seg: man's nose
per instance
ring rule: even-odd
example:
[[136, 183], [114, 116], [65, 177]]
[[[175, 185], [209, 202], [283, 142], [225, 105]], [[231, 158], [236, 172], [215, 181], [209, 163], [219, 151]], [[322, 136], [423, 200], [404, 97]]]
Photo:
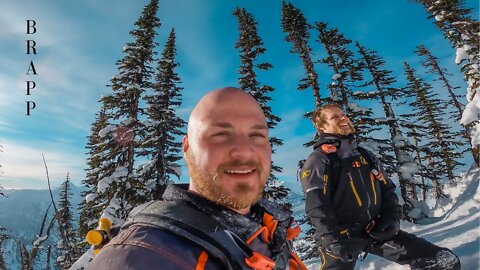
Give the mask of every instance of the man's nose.
[[231, 150], [231, 154], [232, 158], [243, 160], [241, 159], [247, 159], [251, 158], [254, 152], [254, 148], [250, 139], [248, 136], [237, 136], [233, 143]]

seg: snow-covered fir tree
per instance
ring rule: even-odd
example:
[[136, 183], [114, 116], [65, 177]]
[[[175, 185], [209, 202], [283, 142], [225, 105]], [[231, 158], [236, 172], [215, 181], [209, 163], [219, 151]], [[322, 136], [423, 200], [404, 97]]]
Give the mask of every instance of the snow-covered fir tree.
[[314, 62], [312, 59], [312, 49], [308, 43], [310, 38], [309, 30], [311, 29], [311, 25], [307, 21], [302, 11], [291, 4], [287, 2], [282, 2], [282, 29], [287, 35], [285, 38], [286, 41], [292, 43], [293, 47], [290, 52], [298, 54], [302, 61], [306, 75], [306, 77], [301, 79], [297, 89], [300, 90], [304, 90], [311, 86], [315, 102], [315, 107], [321, 106], [321, 97], [318, 73], [315, 71]]
[[[56, 246], [56, 250], [57, 258], [55, 264], [58, 267], [62, 269], [68, 269], [78, 258], [81, 254], [77, 245], [78, 241], [78, 238], [74, 224], [71, 200], [72, 193], [71, 192], [71, 184], [69, 174], [66, 175], [66, 180], [61, 184], [58, 205], [58, 216], [59, 222], [58, 235], [60, 235], [59, 240]], [[63, 239], [62, 234], [64, 234], [66, 242]]]
[[473, 8], [467, 8], [465, 5], [465, 0], [413, 0], [424, 6], [430, 17], [435, 19], [435, 25], [443, 32], [443, 36], [449, 40], [452, 46], [456, 51], [455, 63], [460, 66], [461, 70], [468, 85], [466, 95], [468, 103], [465, 108], [461, 122], [465, 126], [473, 126], [471, 133], [471, 143], [477, 166], [480, 164], [480, 72], [480, 21], [473, 20], [472, 15]]
[[111, 219], [114, 224], [121, 224], [133, 207], [147, 201], [148, 197], [145, 185], [136, 175], [134, 169], [134, 163], [138, 147], [138, 141], [141, 137], [141, 122], [139, 118], [141, 112], [139, 102], [144, 91], [151, 88], [151, 79], [154, 72], [151, 66], [154, 59], [154, 49], [156, 45], [155, 39], [160, 22], [156, 14], [158, 9], [158, 0], [152, 0], [144, 8], [141, 16], [135, 23], [136, 28], [129, 33], [134, 37], [134, 42], [128, 42], [124, 48], [125, 57], [117, 62], [118, 72], [111, 80], [111, 86], [113, 93], [102, 98], [109, 120], [113, 122], [103, 130], [103, 135], [111, 135], [117, 143], [113, 148], [108, 149], [109, 161], [113, 162], [114, 170], [110, 175], [102, 175], [98, 182], [96, 198], [107, 203], [102, 215]]
[[[283, 31], [287, 34], [285, 40], [293, 45], [290, 53], [298, 54], [302, 62], [305, 73], [305, 77], [301, 79], [297, 89], [301, 91], [311, 87], [314, 101], [315, 109], [322, 105], [321, 92], [318, 73], [316, 72], [313, 57], [312, 47], [308, 44], [310, 37], [309, 31], [313, 28], [308, 22], [301, 10], [297, 8], [292, 4], [284, 1], [282, 4], [282, 18], [281, 23]], [[302, 218], [298, 220], [299, 224], [305, 224], [306, 229], [303, 233], [303, 238], [294, 240], [294, 246], [297, 253], [303, 260], [320, 257], [320, 253], [316, 247], [316, 243], [314, 238], [315, 230], [307, 216], [303, 214]], [[310, 141], [305, 143], [304, 146], [309, 147], [315, 143], [317, 132]], [[310, 119], [313, 111], [309, 111], [304, 116]]]
[[21, 270], [43, 269], [45, 267], [36, 266], [37, 260], [42, 251], [44, 251], [44, 244], [51, 234], [56, 220], [56, 217], [49, 218], [49, 211], [53, 204], [53, 201], [46, 210], [43, 216], [38, 234], [36, 234], [34, 239], [31, 245], [31, 249], [29, 251], [24, 243], [20, 242], [18, 244], [21, 262]]
[[354, 124], [357, 130], [356, 135], [360, 141], [372, 140], [376, 144], [369, 144], [376, 148], [372, 145], [379, 145], [380, 154], [384, 154], [385, 150], [381, 145], [385, 144], [386, 140], [372, 138], [371, 133], [377, 129], [375, 120], [370, 109], [359, 106], [355, 101], [359, 100], [357, 96], [353, 95], [358, 83], [363, 80], [362, 71], [362, 66], [359, 60], [355, 58], [355, 53], [349, 48], [351, 44], [351, 40], [347, 39], [337, 28], [329, 28], [327, 23], [321, 22], [317, 22], [314, 27], [318, 32], [318, 36], [317, 41], [322, 44], [326, 52], [326, 56], [320, 62], [328, 65], [333, 72], [332, 81], [328, 86], [330, 90], [330, 97], [323, 99], [327, 102], [337, 102], [342, 106]]
[[[240, 53], [241, 64], [239, 70], [239, 83], [240, 87], [255, 98], [264, 112], [267, 119], [267, 125], [270, 130], [274, 128], [281, 120], [279, 117], [273, 114], [271, 106], [267, 103], [273, 99], [268, 95], [275, 90], [272, 86], [262, 85], [257, 78], [257, 70], [266, 71], [270, 69], [272, 65], [266, 62], [258, 63], [258, 57], [262, 55], [266, 50], [263, 46], [263, 41], [257, 33], [257, 23], [252, 15], [243, 8], [237, 8], [233, 14], [238, 18], [239, 32], [239, 37], [236, 43], [235, 47], [239, 49]], [[288, 200], [289, 189], [284, 186], [275, 175], [275, 173], [282, 172], [282, 168], [276, 165], [272, 161], [272, 171], [264, 191], [264, 197], [277, 202], [290, 208]], [[272, 153], [275, 153], [275, 148], [282, 145], [283, 141], [277, 137], [271, 136], [270, 141], [272, 148]]]
[[181, 105], [182, 101], [181, 92], [183, 88], [179, 86], [181, 81], [175, 70], [179, 65], [176, 61], [175, 31], [172, 29], [167, 41], [157, 68], [156, 82], [153, 86], [153, 90], [152, 94], [144, 97], [148, 105], [146, 112], [148, 119], [143, 123], [145, 136], [142, 141], [141, 148], [139, 155], [151, 158], [149, 162], [141, 166], [138, 174], [146, 184], [150, 199], [160, 199], [169, 181], [172, 180], [172, 175], [178, 180], [181, 172], [178, 162], [181, 158], [181, 136], [185, 134], [184, 129], [186, 123], [177, 115], [175, 110]]
[[418, 171], [418, 167], [411, 155], [412, 148], [403, 134], [392, 106], [392, 102], [401, 96], [401, 89], [395, 87], [396, 79], [392, 74], [392, 71], [385, 69], [385, 61], [380, 57], [376, 51], [370, 50], [356, 42], [355, 44], [362, 59], [365, 68], [369, 74], [371, 79], [365, 82], [364, 86], [371, 88], [372, 91], [359, 93], [357, 96], [362, 99], [368, 99], [380, 104], [383, 109], [385, 118], [376, 118], [380, 125], [385, 125], [388, 129], [389, 133], [388, 144], [391, 147], [385, 147], [387, 153], [394, 153], [394, 156], [388, 155], [383, 155], [381, 159], [384, 166], [389, 175], [397, 174], [399, 179], [400, 188], [402, 197], [405, 202], [403, 206], [406, 217], [414, 207], [412, 200], [417, 200], [416, 191], [416, 187], [414, 181], [414, 174]]
[[[447, 92], [452, 102], [446, 102], [453, 107], [452, 119], [457, 123], [460, 121], [464, 110], [464, 105], [459, 101], [457, 92], [455, 91], [461, 87], [453, 86], [448, 77], [451, 75], [446, 69], [440, 66], [439, 59], [432, 54], [424, 45], [417, 46], [416, 54], [424, 58], [421, 62], [424, 67], [427, 68], [430, 73], [434, 74], [437, 78], [436, 80], [441, 82], [444, 88]], [[463, 127], [465, 131], [462, 134], [467, 144], [471, 141], [470, 132], [467, 127]], [[471, 148], [469, 149], [472, 153], [475, 160], [475, 154]]]
[[435, 190], [435, 198], [438, 199], [444, 196], [441, 185], [446, 177], [450, 181], [454, 181], [455, 173], [455, 169], [460, 165], [464, 165], [456, 160], [461, 157], [462, 153], [459, 148], [463, 145], [457, 138], [461, 136], [460, 132], [452, 131], [450, 127], [446, 122], [444, 118], [446, 114], [445, 109], [447, 106], [444, 101], [440, 100], [437, 94], [433, 92], [431, 85], [426, 82], [416, 74], [415, 69], [405, 62], [404, 64], [405, 74], [408, 82], [405, 88], [406, 94], [415, 99], [410, 104], [412, 112], [404, 115], [411, 118], [411, 122], [417, 122], [420, 142], [423, 152], [423, 159], [427, 161], [427, 172], [425, 176], [432, 180]]
[[100, 131], [105, 131], [107, 126], [109, 126], [108, 117], [102, 104], [100, 111], [96, 114], [96, 118], [91, 127], [91, 134], [87, 138], [87, 161], [86, 178], [82, 180], [83, 190], [80, 195], [84, 198], [79, 205], [79, 228], [78, 232], [80, 237], [85, 236], [88, 231], [95, 228], [103, 210], [106, 206], [108, 202], [106, 196], [97, 196], [97, 191], [99, 180], [114, 173], [115, 167], [108, 150], [116, 148], [116, 144], [111, 135], [104, 134]]

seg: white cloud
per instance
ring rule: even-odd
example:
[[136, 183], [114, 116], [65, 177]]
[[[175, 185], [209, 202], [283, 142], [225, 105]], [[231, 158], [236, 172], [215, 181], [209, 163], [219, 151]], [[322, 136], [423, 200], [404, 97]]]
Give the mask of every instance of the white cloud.
[[48, 169], [50, 181], [52, 186], [57, 186], [65, 180], [68, 171], [72, 180], [75, 184], [79, 184], [84, 174], [83, 169], [85, 165], [84, 155], [72, 153], [68, 154], [60, 149], [61, 144], [42, 147], [32, 147], [8, 140], [2, 140], [0, 142], [3, 152], [0, 153], [1, 174], [0, 172], [0, 185], [6, 188], [26, 188], [43, 189], [48, 188], [45, 166], [41, 155], [44, 154]]

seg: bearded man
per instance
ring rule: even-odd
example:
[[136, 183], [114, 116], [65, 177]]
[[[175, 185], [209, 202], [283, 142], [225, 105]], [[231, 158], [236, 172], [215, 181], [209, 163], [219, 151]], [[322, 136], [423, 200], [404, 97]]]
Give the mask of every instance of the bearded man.
[[214, 269], [292, 269], [307, 270], [292, 248], [291, 242], [300, 232], [290, 213], [284, 210], [277, 204], [261, 199], [263, 189], [270, 173], [271, 165], [271, 149], [266, 121], [263, 111], [253, 97], [239, 89], [229, 87], [210, 92], [200, 99], [189, 117], [187, 134], [183, 140], [184, 157], [189, 171], [190, 181], [189, 185], [168, 185], [161, 201], [150, 202], [134, 209], [118, 235], [106, 245], [89, 265], [89, 269], [185, 269], [189, 270]]
[[329, 104], [317, 109], [313, 115], [313, 121], [319, 135], [312, 152], [305, 162], [300, 173], [301, 182], [306, 198], [305, 210], [316, 231], [316, 242], [321, 254], [322, 264], [321, 269], [354, 270], [358, 256], [363, 252], [377, 255], [400, 264], [405, 264], [416, 270], [425, 269], [460, 269], [460, 262], [457, 256], [449, 249], [436, 246], [424, 239], [400, 230], [401, 207], [395, 192], [395, 186], [386, 174], [378, 158], [371, 152], [358, 146], [354, 134], [356, 129], [338, 104]]

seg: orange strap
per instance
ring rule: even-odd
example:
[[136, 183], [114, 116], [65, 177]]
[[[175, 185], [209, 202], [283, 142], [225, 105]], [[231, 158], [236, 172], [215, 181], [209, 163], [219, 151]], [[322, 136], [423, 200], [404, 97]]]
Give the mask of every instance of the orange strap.
[[253, 252], [253, 256], [245, 258], [245, 263], [250, 267], [257, 270], [269, 270], [274, 269], [275, 266], [275, 262], [269, 258], [257, 252]]
[[[267, 228], [263, 226], [258, 230], [244, 242], [246, 242], [246, 244], [250, 244], [256, 237], [258, 237], [259, 234], [265, 231], [267, 231]], [[265, 234], [264, 233], [264, 238], [265, 242], [267, 242], [265, 238]]]
[[208, 253], [206, 251], [202, 251], [198, 259], [197, 266], [196, 264], [195, 270], [204, 270], [207, 262], [208, 260]]
[[269, 243], [273, 240], [273, 236], [275, 231], [278, 224], [278, 220], [274, 219], [274, 217], [266, 212], [265, 212], [263, 216], [263, 224], [267, 229], [267, 233], [268, 241], [265, 242]]
[[298, 226], [291, 228], [287, 229], [287, 240], [291, 240], [295, 238], [301, 233], [301, 229], [300, 226], [296, 225]]
[[289, 265], [290, 269], [295, 270], [308, 270], [306, 266], [303, 263], [299, 257], [295, 253], [291, 252], [290, 254], [292, 258], [289, 261]]

